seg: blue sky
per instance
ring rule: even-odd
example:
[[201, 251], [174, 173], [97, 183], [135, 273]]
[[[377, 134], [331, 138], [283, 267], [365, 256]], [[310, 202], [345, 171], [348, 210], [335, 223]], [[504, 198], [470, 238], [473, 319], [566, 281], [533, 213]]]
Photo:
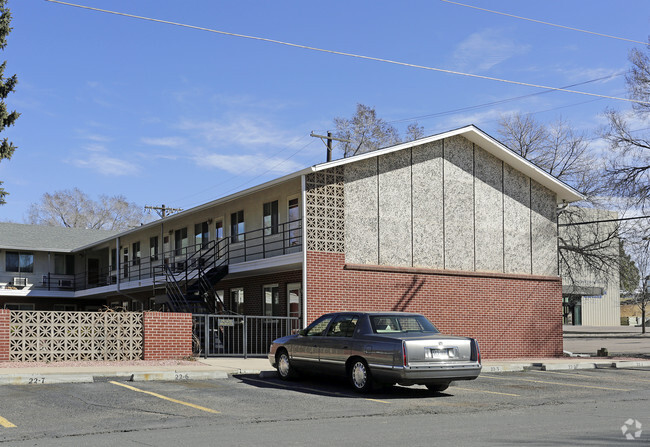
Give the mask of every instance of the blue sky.
[[[357, 102], [376, 107], [377, 114], [403, 131], [415, 116], [428, 135], [473, 123], [495, 137], [499, 116], [514, 112], [531, 113], [543, 123], [563, 117], [581, 131], [593, 135], [603, 123], [602, 112], [608, 107], [628, 111], [629, 103], [560, 92], [554, 92], [463, 111], [452, 111], [539, 92], [538, 89], [305, 50], [102, 13], [36, 0], [9, 0], [14, 29], [0, 60], [7, 60], [6, 76], [16, 72], [19, 82], [15, 93], [7, 98], [8, 107], [23, 113], [14, 126], [1, 133], [19, 146], [12, 159], [0, 162], [0, 179], [10, 194], [0, 210], [0, 221], [23, 222], [28, 208], [46, 192], [77, 187], [92, 196], [121, 194], [139, 205], [164, 205], [185, 209], [325, 160], [324, 143], [308, 135], [333, 130], [332, 118], [353, 115]], [[217, 1], [72, 0], [77, 4], [219, 30], [368, 56], [525, 82], [560, 87], [626, 71], [628, 51], [641, 45], [520, 20], [434, 0], [397, 2]], [[645, 0], [587, 0], [528, 2], [509, 0], [465, 0], [466, 4], [640, 41], [647, 41], [650, 4]], [[573, 88], [613, 96], [627, 96], [622, 75]], [[602, 149], [602, 143], [594, 139], [594, 151]]]

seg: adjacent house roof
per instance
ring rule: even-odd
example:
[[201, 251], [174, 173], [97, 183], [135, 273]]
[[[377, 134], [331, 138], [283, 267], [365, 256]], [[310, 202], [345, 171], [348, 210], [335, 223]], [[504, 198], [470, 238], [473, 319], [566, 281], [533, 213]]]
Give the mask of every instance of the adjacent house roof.
[[10, 250], [24, 250], [43, 251], [70, 252], [79, 247], [97, 242], [119, 233], [119, 231], [93, 230], [86, 229], [19, 224], [13, 223], [0, 223], [0, 248]]

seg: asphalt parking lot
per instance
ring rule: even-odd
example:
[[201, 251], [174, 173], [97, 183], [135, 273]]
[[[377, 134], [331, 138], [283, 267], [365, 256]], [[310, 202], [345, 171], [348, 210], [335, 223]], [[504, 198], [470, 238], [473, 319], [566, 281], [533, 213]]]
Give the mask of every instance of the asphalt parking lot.
[[105, 382], [82, 384], [25, 385], [0, 387], [0, 444], [16, 446], [93, 445], [175, 445], [189, 443], [196, 445], [253, 445], [281, 442], [286, 445], [329, 445], [335, 439], [358, 445], [407, 442], [411, 445], [431, 445], [434, 436], [437, 445], [608, 445], [650, 442], [650, 369], [601, 369], [561, 372], [547, 371], [483, 374], [475, 381], [458, 382], [443, 393], [431, 393], [423, 387], [392, 387], [365, 395], [357, 395], [341, 380], [308, 378], [286, 383], [275, 377], [263, 378], [256, 375], [244, 375], [218, 380], [132, 383], [107, 377]]

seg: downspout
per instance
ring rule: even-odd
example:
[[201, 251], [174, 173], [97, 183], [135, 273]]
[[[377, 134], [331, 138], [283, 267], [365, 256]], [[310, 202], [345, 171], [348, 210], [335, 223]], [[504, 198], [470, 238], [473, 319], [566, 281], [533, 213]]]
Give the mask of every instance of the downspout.
[[307, 252], [307, 229], [306, 208], [307, 204], [306, 197], [306, 177], [304, 173], [301, 177], [301, 190], [302, 212], [302, 249], [303, 253], [302, 270], [302, 302], [303, 306], [302, 315], [302, 326], [303, 328], [307, 326]]

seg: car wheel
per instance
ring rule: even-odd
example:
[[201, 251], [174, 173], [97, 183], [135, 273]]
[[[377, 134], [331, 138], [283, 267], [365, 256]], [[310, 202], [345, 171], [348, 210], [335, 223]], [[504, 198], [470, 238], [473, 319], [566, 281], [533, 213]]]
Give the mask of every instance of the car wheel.
[[349, 371], [349, 379], [356, 392], [367, 393], [372, 389], [372, 380], [369, 368], [364, 360], [360, 359], [356, 359], [350, 364]]
[[291, 365], [288, 353], [284, 348], [277, 354], [277, 370], [280, 378], [284, 380], [288, 380], [294, 378], [296, 375], [294, 368]]
[[426, 384], [426, 386], [430, 391], [435, 392], [442, 392], [446, 390], [449, 386], [449, 383], [445, 384]]

